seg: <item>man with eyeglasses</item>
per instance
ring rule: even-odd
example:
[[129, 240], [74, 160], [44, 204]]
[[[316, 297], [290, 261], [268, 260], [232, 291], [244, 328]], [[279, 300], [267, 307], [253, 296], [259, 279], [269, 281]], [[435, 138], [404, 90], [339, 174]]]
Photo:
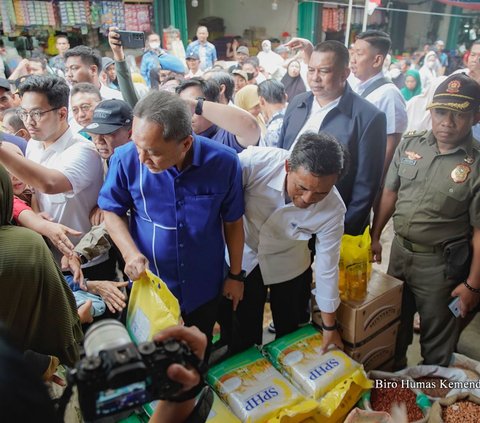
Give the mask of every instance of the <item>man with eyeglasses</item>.
[[[24, 123], [32, 137], [27, 148], [26, 159], [0, 147], [0, 163], [6, 167], [8, 171], [34, 189], [39, 211], [48, 213], [55, 222], [63, 224], [83, 233], [88, 232], [91, 227], [89, 216], [91, 210], [95, 207], [103, 179], [103, 170], [101, 160], [92, 143], [73, 133], [67, 124], [69, 88], [63, 79], [53, 76], [41, 76], [33, 75], [19, 86], [19, 93], [22, 99], [21, 106], [17, 113]], [[108, 275], [104, 263], [109, 257], [104, 255], [88, 263], [84, 272], [85, 276], [94, 279], [114, 279], [115, 275]], [[80, 238], [71, 236], [71, 242], [76, 245]], [[55, 257], [60, 264], [61, 255], [54, 250]]]

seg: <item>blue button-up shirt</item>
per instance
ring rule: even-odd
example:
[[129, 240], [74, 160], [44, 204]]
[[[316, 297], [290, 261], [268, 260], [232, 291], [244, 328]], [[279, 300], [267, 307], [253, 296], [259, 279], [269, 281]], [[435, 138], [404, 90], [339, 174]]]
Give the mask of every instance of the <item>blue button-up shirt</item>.
[[98, 201], [99, 207], [123, 217], [130, 209], [130, 232], [138, 248], [149, 260], [150, 270], [164, 280], [171, 291], [179, 300], [182, 310], [187, 314], [219, 295], [222, 290], [225, 246], [223, 234], [223, 222], [234, 222], [243, 216], [244, 206], [241, 169], [237, 155], [234, 150], [202, 137], [195, 136], [193, 144], [193, 160], [190, 166], [180, 172], [174, 167], [160, 173], [152, 173], [140, 163], [134, 142], [116, 149], [110, 161], [109, 171]]
[[142, 76], [146, 82], [148, 87], [151, 87], [150, 74], [150, 70], [155, 67], [159, 67], [158, 53], [151, 50], [147, 50], [143, 55], [140, 68], [140, 72]]
[[209, 42], [202, 44], [197, 40], [191, 43], [187, 46], [186, 53], [186, 57], [193, 53], [197, 55], [200, 59], [200, 70], [204, 71], [211, 68], [217, 60], [217, 54], [215, 46]]

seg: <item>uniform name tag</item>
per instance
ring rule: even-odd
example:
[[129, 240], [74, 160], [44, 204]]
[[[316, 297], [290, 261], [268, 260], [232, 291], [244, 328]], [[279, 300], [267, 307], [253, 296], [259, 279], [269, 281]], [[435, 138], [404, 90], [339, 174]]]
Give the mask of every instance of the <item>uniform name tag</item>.
[[415, 166], [417, 162], [417, 160], [410, 159], [405, 157], [402, 157], [401, 159], [401, 163], [404, 164], [412, 166]]

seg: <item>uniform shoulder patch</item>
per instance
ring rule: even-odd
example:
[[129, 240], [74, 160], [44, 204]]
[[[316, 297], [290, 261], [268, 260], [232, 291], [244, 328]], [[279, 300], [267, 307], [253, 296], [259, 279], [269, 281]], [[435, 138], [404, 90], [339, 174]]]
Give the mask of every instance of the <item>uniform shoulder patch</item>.
[[428, 131], [426, 130], [421, 131], [413, 130], [411, 131], [409, 131], [403, 134], [403, 137], [406, 138], [421, 137], [425, 135]]

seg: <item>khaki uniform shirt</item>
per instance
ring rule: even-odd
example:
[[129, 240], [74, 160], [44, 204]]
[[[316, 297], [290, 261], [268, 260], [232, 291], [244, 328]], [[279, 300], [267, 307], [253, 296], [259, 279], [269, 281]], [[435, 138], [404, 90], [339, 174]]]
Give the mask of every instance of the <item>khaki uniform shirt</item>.
[[394, 229], [397, 234], [415, 243], [432, 246], [438, 246], [447, 241], [469, 236], [472, 226], [480, 228], [480, 149], [476, 146], [471, 133], [461, 145], [443, 154], [438, 150], [436, 140], [431, 131], [422, 132], [411, 132], [404, 136], [396, 151], [387, 175], [385, 187], [397, 192], [398, 196], [393, 217]]

